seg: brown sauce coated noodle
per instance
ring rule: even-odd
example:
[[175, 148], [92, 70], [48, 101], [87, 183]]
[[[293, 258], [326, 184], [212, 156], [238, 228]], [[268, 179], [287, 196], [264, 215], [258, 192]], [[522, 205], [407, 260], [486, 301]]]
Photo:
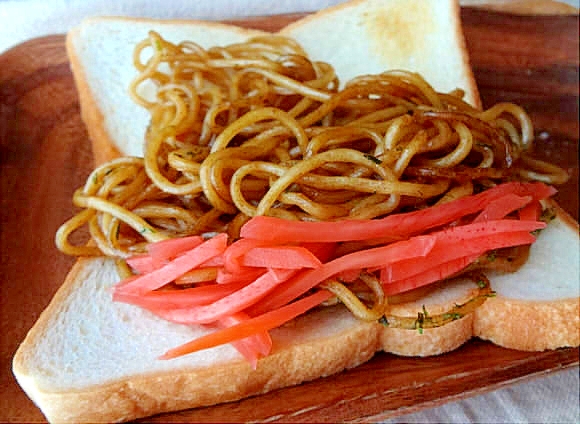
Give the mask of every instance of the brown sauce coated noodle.
[[[151, 121], [147, 130], [144, 157], [121, 157], [97, 167], [74, 195], [73, 203], [83, 209], [60, 228], [56, 243], [63, 252], [74, 255], [106, 255], [122, 258], [141, 252], [146, 243], [173, 237], [224, 231], [236, 239], [241, 226], [252, 216], [268, 215], [290, 220], [325, 220], [370, 219], [448, 201], [509, 179], [532, 179], [558, 185], [568, 178], [559, 167], [530, 158], [528, 154], [534, 142], [533, 124], [524, 110], [515, 104], [501, 103], [482, 111], [463, 102], [461, 89], [448, 93], [437, 93], [418, 73], [397, 70], [354, 78], [341, 86], [331, 65], [311, 60], [297, 42], [278, 36], [258, 37], [243, 43], [205, 49], [192, 42], [171, 43], [152, 31], [134, 50], [134, 65], [138, 72], [129, 90], [135, 102], [150, 111]], [[87, 224], [92, 242], [86, 245], [72, 245], [68, 235]], [[374, 317], [383, 301], [380, 297], [366, 314]], [[365, 276], [366, 285], [374, 291], [372, 277]], [[333, 282], [328, 283], [337, 293], [342, 289]]]

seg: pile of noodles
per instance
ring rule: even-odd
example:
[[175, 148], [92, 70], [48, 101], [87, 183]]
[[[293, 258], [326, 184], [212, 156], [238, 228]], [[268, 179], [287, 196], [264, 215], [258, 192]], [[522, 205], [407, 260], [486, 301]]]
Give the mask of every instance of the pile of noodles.
[[[532, 124], [527, 114], [515, 104], [500, 103], [482, 112], [463, 101], [460, 89], [446, 94], [436, 92], [420, 75], [400, 70], [358, 77], [341, 86], [331, 65], [310, 60], [302, 48], [292, 40], [278, 36], [258, 37], [243, 43], [205, 49], [190, 41], [174, 45], [153, 32], [134, 49], [134, 64], [139, 73], [129, 89], [134, 101], [148, 110], [151, 116], [143, 158], [122, 157], [98, 167], [75, 194], [72, 202], [83, 210], [62, 226], [57, 235], [57, 245], [63, 252], [75, 255], [103, 254], [123, 258], [142, 251], [145, 243], [185, 235], [226, 232], [235, 240], [241, 227], [251, 216], [268, 215], [291, 220], [325, 220], [370, 219], [448, 201], [510, 179], [532, 179], [554, 184], [563, 183], [568, 177], [560, 168], [527, 157], [534, 139]], [[93, 243], [80, 246], [69, 243], [69, 235], [87, 223]]]

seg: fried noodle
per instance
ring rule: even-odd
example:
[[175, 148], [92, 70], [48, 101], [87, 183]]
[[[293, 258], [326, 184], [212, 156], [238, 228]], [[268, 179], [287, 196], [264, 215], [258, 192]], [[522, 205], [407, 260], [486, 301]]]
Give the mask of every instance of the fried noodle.
[[[325, 220], [370, 219], [405, 210], [420, 208], [474, 193], [475, 189], [510, 179], [533, 179], [551, 183], [565, 182], [567, 174], [558, 167], [528, 157], [535, 137], [531, 120], [522, 108], [510, 103], [500, 103], [482, 112], [462, 100], [462, 90], [439, 94], [417, 73], [397, 70], [354, 78], [342, 86], [330, 64], [310, 60], [298, 43], [280, 36], [256, 37], [244, 43], [206, 49], [190, 41], [174, 44], [152, 31], [149, 36], [135, 47], [133, 62], [138, 74], [129, 88], [133, 100], [151, 113], [143, 157], [118, 158], [96, 168], [73, 197], [74, 204], [83, 209], [60, 228], [56, 238], [59, 249], [71, 255], [106, 255], [123, 258], [142, 252], [146, 243], [167, 238], [213, 232], [228, 232], [231, 238], [238, 237], [240, 228], [251, 216], [268, 215], [291, 220]], [[87, 224], [93, 243], [76, 246], [69, 241], [70, 234]], [[384, 306], [380, 297], [372, 309], [357, 308], [374, 318]], [[329, 281], [326, 285], [347, 299], [339, 283]]]

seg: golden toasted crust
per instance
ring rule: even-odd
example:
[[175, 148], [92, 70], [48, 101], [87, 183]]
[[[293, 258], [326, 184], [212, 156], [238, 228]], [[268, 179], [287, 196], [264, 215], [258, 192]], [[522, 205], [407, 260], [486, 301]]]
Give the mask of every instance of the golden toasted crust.
[[579, 345], [580, 341], [580, 298], [545, 302], [521, 301], [499, 297], [490, 299], [475, 311], [474, 330], [474, 335], [504, 347], [526, 351], [539, 351]]
[[437, 355], [454, 350], [469, 340], [473, 335], [473, 314], [469, 314], [460, 319], [449, 323], [440, 327], [424, 329], [422, 331], [385, 327], [381, 332], [380, 341], [382, 349], [387, 352], [403, 356], [417, 356], [421, 357]]

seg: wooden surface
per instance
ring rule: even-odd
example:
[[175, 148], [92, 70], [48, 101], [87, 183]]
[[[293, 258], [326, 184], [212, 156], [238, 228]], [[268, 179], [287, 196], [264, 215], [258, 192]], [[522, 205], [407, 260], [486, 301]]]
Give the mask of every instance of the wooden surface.
[[[64, 49], [64, 36], [56, 35], [30, 41], [0, 55], [1, 226], [0, 345], [0, 421], [39, 422], [44, 418], [17, 385], [10, 370], [11, 359], [18, 345], [57, 289], [74, 260], [58, 252], [53, 241], [57, 227], [73, 213], [71, 198], [74, 189], [83, 184], [92, 166], [92, 158], [86, 132], [79, 115], [78, 100]], [[255, 421], [332, 422], [352, 420], [376, 420], [487, 391], [526, 377], [541, 375], [579, 364], [578, 348], [539, 353], [516, 352], [475, 340], [455, 352], [435, 358], [412, 359], [380, 354], [362, 366], [335, 376], [234, 403], [154, 417], [152, 421]], [[537, 147], [538, 155], [564, 166], [571, 174], [571, 181], [560, 188], [556, 199], [578, 220], [578, 16], [515, 16], [464, 8], [462, 12], [464, 29], [475, 74], [485, 105], [501, 101], [514, 101], [524, 106], [530, 113], [541, 136]], [[296, 19], [299, 14], [275, 17], [256, 18], [237, 23], [262, 29], [274, 30]]]
[[460, 0], [460, 4], [464, 6], [482, 7], [488, 10], [529, 15], [537, 15], [541, 14], [546, 15], [573, 14], [579, 13], [577, 8], [560, 0]]

